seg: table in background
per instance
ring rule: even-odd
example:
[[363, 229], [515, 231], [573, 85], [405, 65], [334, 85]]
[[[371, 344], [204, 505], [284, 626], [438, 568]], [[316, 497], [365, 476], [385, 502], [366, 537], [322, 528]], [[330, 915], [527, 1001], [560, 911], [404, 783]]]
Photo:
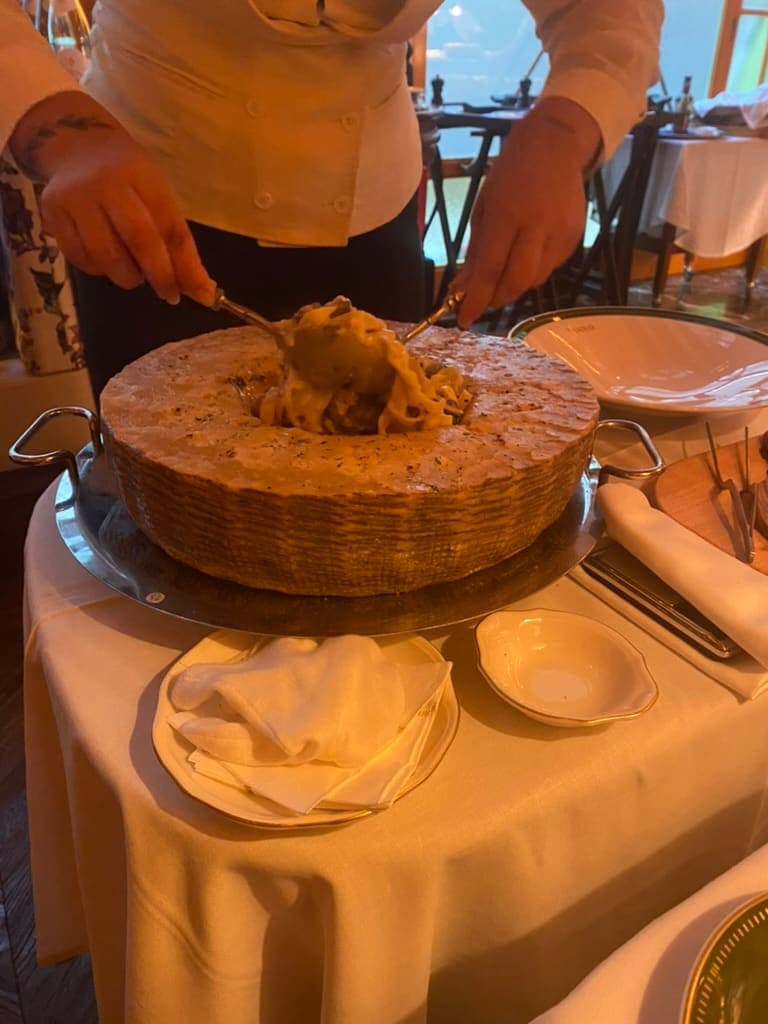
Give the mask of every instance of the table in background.
[[[653, 288], [654, 304], [658, 305], [665, 286], [670, 256], [675, 249], [703, 257], [723, 257], [742, 250], [749, 250], [746, 280], [748, 296], [761, 260], [763, 239], [768, 233], [768, 139], [740, 137], [670, 139], [661, 131], [649, 179], [638, 234], [655, 240], [653, 251], [659, 254]], [[603, 169], [606, 190], [610, 195], [626, 170], [631, 140], [625, 139]]]
[[[283, 834], [247, 828], [185, 795], [163, 769], [152, 748], [151, 727], [160, 680], [172, 661], [209, 631], [120, 597], [84, 572], [58, 539], [51, 489], [38, 502], [27, 542], [25, 698], [28, 793], [38, 952], [45, 963], [90, 950], [101, 1023], [185, 1020], [185, 1024], [306, 1023], [351, 1024], [523, 1022], [558, 1001], [621, 942], [768, 840], [768, 699], [744, 703], [566, 577], [521, 605], [561, 606], [613, 623], [642, 650], [662, 692], [655, 706], [640, 718], [592, 730], [559, 730], [531, 721], [495, 696], [478, 671], [472, 632], [460, 627], [441, 640], [462, 709], [457, 738], [432, 776], [391, 808], [341, 827]], [[678, 423], [660, 444], [667, 457], [704, 446], [702, 423], [688, 429]], [[753, 431], [768, 425], [765, 413], [751, 424]], [[741, 419], [726, 439], [741, 437]]]

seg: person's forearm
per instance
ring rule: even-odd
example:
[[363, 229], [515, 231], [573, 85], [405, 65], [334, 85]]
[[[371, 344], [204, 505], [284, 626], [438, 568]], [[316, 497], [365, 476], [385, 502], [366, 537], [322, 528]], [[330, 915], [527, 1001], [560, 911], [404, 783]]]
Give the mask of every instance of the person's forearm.
[[21, 117], [38, 102], [57, 93], [79, 89], [77, 84], [58, 62], [47, 43], [35, 29], [29, 17], [16, 0], [0, 0], [0, 149], [5, 147], [10, 136]]
[[573, 250], [584, 227], [585, 211], [584, 181], [602, 147], [600, 128], [592, 115], [570, 99], [554, 96], [542, 98], [524, 118], [511, 124], [509, 134], [486, 179], [473, 211], [470, 240], [464, 266], [455, 279], [456, 290], [465, 293], [458, 316], [459, 324], [465, 328], [487, 308], [511, 304], [528, 289], [538, 286]]
[[551, 134], [553, 143], [557, 143], [557, 151], [562, 144], [569, 146], [576, 157], [583, 173], [587, 175], [593, 168], [602, 145], [602, 136], [597, 122], [593, 116], [577, 103], [567, 98], [551, 96], [543, 98], [530, 112], [527, 117], [538, 123], [539, 130]]
[[523, 0], [535, 19], [539, 37], [550, 59], [550, 70], [541, 98], [566, 98], [572, 100], [593, 116], [601, 131], [604, 157], [610, 156], [626, 132], [643, 117], [647, 106], [646, 93], [658, 78], [658, 46], [663, 14], [663, 0], [644, 0], [640, 3], [625, 4], [612, 0]]
[[44, 230], [56, 238], [65, 257], [87, 274], [108, 276], [119, 287], [134, 288], [146, 280], [160, 297], [175, 303], [183, 293], [210, 305], [216, 288], [203, 266], [172, 186], [148, 152], [143, 149], [107, 110], [84, 92], [66, 90], [44, 98], [21, 115], [10, 137], [10, 153], [25, 172], [44, 184], [39, 201]]
[[25, 174], [37, 181], [47, 181], [60, 154], [82, 139], [85, 134], [96, 132], [103, 133], [120, 130], [119, 123], [95, 100], [83, 92], [73, 90], [52, 95], [40, 101], [24, 114], [18, 122], [9, 140], [9, 149], [14, 159]]

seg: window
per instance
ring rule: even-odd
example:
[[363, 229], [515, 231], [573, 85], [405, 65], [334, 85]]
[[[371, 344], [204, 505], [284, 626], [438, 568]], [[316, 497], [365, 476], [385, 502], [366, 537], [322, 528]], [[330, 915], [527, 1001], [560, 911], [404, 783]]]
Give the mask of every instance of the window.
[[[443, 93], [446, 103], [466, 102], [476, 105], [490, 104], [492, 97], [513, 94], [541, 50], [532, 18], [521, 2], [499, 5], [498, 0], [447, 0], [429, 20], [426, 34], [415, 44], [417, 52], [427, 49], [423, 72], [427, 102], [430, 97], [430, 80], [439, 75], [445, 82]], [[723, 39], [722, 23], [749, 10], [740, 33], [734, 28], [733, 72], [742, 81], [751, 74], [757, 83], [761, 69], [756, 54], [764, 56], [768, 31], [768, 0], [717, 0], [667, 0], [661, 41], [660, 66], [665, 86], [672, 96], [679, 95], [684, 76], [691, 75], [693, 97], [707, 96], [716, 68], [718, 33]], [[467, 132], [446, 133], [441, 145], [445, 157], [467, 157], [476, 150]], [[533, 94], [540, 92], [549, 69], [544, 55], [531, 72]], [[730, 52], [726, 58], [726, 75], [731, 62]]]
[[[660, 70], [669, 95], [676, 97], [680, 95], [684, 77], [690, 75], [692, 79], [691, 91], [694, 98], [707, 97], [711, 78], [724, 0], [665, 0], [665, 15], [660, 44]], [[658, 87], [654, 91], [662, 92]]]
[[711, 95], [726, 89], [732, 91], [747, 91], [765, 81], [768, 58], [768, 0], [725, 0], [721, 25], [718, 52], [711, 83]]
[[[476, 106], [492, 103], [492, 96], [503, 96], [515, 93], [521, 80], [532, 66], [540, 51], [533, 20], [522, 3], [499, 5], [498, 0], [450, 0], [441, 6], [428, 23], [426, 47], [426, 100], [430, 99], [430, 80], [439, 75], [444, 81], [443, 99], [447, 103], [467, 102]], [[443, 134], [440, 151], [444, 157], [467, 157], [478, 148], [468, 130], [452, 130]], [[545, 56], [539, 60], [531, 75], [533, 96], [541, 90], [548, 71], [548, 62]]]
[[[533, 19], [522, 3], [499, 4], [498, 0], [448, 0], [440, 6], [414, 44], [419, 86], [423, 86], [427, 103], [431, 97], [431, 80], [439, 75], [443, 80], [444, 103], [469, 103], [476, 106], [490, 105], [494, 98], [516, 93], [521, 79], [530, 71], [532, 96], [539, 95], [549, 69], [546, 54], [537, 61], [540, 50]], [[661, 78], [648, 92], [679, 97], [684, 77], [691, 76], [693, 98], [707, 97], [726, 88], [743, 91], [765, 81], [768, 62], [768, 0], [665, 0], [665, 16], [661, 36], [659, 61]], [[448, 178], [445, 187], [449, 219], [454, 229], [466, 189], [466, 178], [452, 176], [465, 174], [468, 159], [476, 155], [478, 143], [469, 130], [453, 129], [443, 131], [439, 146]], [[445, 259], [436, 218], [426, 239], [426, 248], [439, 264]]]

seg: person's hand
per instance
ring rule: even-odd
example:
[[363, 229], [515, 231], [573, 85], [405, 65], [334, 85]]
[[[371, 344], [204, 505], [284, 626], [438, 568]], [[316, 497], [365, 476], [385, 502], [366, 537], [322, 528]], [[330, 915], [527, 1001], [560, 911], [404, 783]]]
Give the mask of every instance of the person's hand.
[[55, 237], [64, 256], [87, 274], [105, 275], [121, 288], [132, 289], [146, 280], [160, 297], [175, 304], [183, 293], [208, 305], [213, 300], [215, 285], [203, 267], [194, 242], [171, 185], [149, 155], [101, 105], [82, 92], [65, 92], [49, 97], [32, 108], [19, 121], [10, 140], [11, 153], [24, 171], [44, 185], [39, 203], [45, 231]]
[[475, 321], [487, 308], [510, 304], [526, 291], [541, 284], [572, 253], [585, 227], [584, 177], [598, 154], [601, 138], [597, 124], [585, 110], [570, 100], [552, 98], [542, 100], [525, 118], [514, 124], [484, 183], [471, 216], [471, 233], [465, 263], [452, 284], [453, 290], [466, 293], [457, 318], [463, 328]]

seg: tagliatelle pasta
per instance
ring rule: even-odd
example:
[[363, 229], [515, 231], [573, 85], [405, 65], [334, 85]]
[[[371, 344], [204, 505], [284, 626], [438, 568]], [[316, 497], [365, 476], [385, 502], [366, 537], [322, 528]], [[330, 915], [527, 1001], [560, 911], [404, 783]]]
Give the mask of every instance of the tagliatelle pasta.
[[448, 426], [459, 420], [472, 398], [457, 367], [430, 365], [410, 354], [384, 321], [351, 306], [348, 300], [340, 298], [325, 306], [304, 307], [286, 328], [293, 341], [283, 380], [252, 400], [253, 411], [264, 424], [300, 427], [314, 433], [380, 433], [425, 430]]

